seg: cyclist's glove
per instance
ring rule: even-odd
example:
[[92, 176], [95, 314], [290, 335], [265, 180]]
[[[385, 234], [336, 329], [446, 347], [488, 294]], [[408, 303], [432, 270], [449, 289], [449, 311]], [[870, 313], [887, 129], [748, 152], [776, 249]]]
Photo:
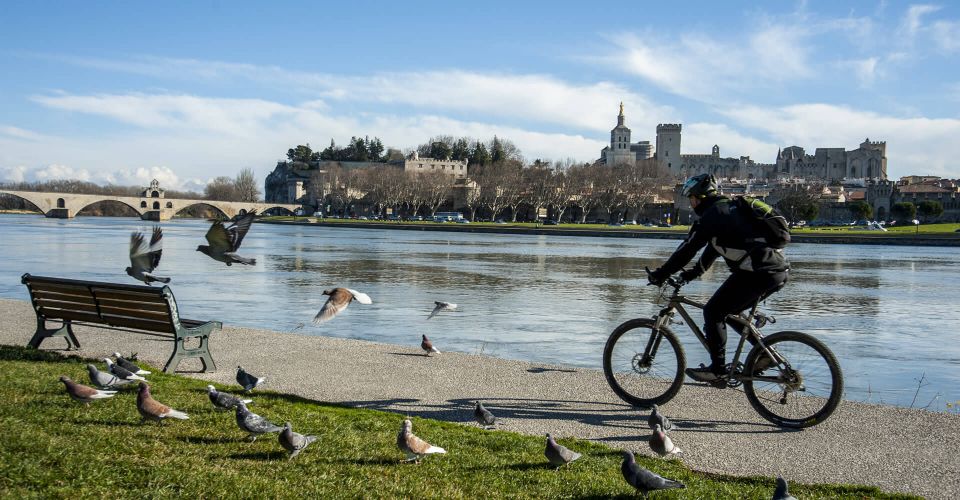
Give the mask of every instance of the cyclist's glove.
[[688, 270], [684, 270], [679, 274], [680, 278], [683, 282], [688, 283], [694, 280], [699, 278], [701, 274], [699, 271], [699, 266], [695, 266], [694, 268]]
[[649, 283], [660, 287], [663, 283], [669, 276], [669, 274], [664, 272], [661, 268], [657, 268], [648, 274]]

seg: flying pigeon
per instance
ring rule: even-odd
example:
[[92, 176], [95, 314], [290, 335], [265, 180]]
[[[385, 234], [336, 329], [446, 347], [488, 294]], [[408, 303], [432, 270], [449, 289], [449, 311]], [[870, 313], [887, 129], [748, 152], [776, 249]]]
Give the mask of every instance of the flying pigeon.
[[645, 495], [652, 491], [667, 489], [685, 488], [685, 485], [679, 482], [667, 479], [657, 474], [643, 468], [639, 467], [632, 452], [625, 450], [623, 452], [623, 461], [621, 465], [621, 472], [625, 480], [632, 486]]
[[113, 374], [122, 379], [131, 380], [136, 380], [145, 381], [146, 379], [139, 375], [135, 374], [116, 364], [109, 358], [102, 358], [107, 365], [109, 371]]
[[123, 357], [117, 352], [115, 352], [114, 355], [116, 359], [116, 364], [129, 371], [137, 375], [144, 375], [151, 374], [151, 372], [142, 369], [138, 366], [132, 362]]
[[187, 414], [181, 411], [175, 410], [155, 400], [152, 396], [148, 384], [140, 381], [137, 399], [137, 408], [142, 417], [142, 423], [149, 419], [159, 422], [165, 419], [170, 418], [185, 420], [189, 418]]
[[324, 290], [321, 294], [330, 296], [313, 319], [313, 323], [318, 325], [331, 319], [340, 312], [344, 310], [354, 299], [363, 304], [372, 304], [371, 298], [365, 294], [351, 289], [338, 287], [333, 289]]
[[111, 397], [115, 395], [117, 391], [98, 390], [88, 386], [74, 382], [68, 377], [62, 376], [58, 379], [66, 386], [66, 390], [72, 399], [83, 403], [88, 406], [92, 401]]
[[440, 351], [435, 348], [430, 340], [425, 336], [427, 335], [422, 335], [421, 348], [425, 351], [425, 355], [429, 356], [432, 353], [440, 353]]
[[664, 431], [668, 431], [672, 429], [673, 425], [671, 421], [665, 416], [660, 413], [658, 407], [655, 403], [652, 408], [652, 411], [648, 419], [648, 425], [651, 429], [655, 429], [655, 425], [660, 425]]
[[248, 404], [253, 402], [249, 399], [241, 399], [228, 393], [219, 391], [212, 385], [207, 385], [208, 396], [215, 409], [223, 411], [231, 409], [239, 403]]
[[772, 498], [772, 500], [798, 500], [790, 494], [788, 490], [788, 486], [786, 480], [782, 477], [778, 475], [776, 482], [776, 488]]
[[251, 211], [246, 214], [237, 218], [229, 227], [224, 227], [223, 222], [219, 220], [213, 222], [205, 237], [209, 245], [198, 245], [197, 250], [220, 262], [230, 266], [234, 263], [238, 263], [246, 265], [255, 265], [257, 261], [253, 258], [246, 258], [236, 254], [254, 219], [256, 212]]
[[674, 444], [671, 438], [664, 433], [660, 425], [656, 424], [653, 432], [649, 440], [650, 448], [656, 453], [662, 457], [673, 455], [681, 455], [682, 451], [676, 446]]
[[420, 458], [425, 455], [432, 454], [444, 454], [447, 452], [442, 448], [433, 446], [412, 433], [412, 422], [408, 419], [403, 421], [401, 429], [397, 437], [397, 445], [399, 449], [405, 453], [407, 458], [405, 461], [415, 461], [419, 463]]
[[120, 387], [134, 382], [134, 380], [122, 379], [110, 373], [99, 371], [93, 364], [88, 364], [87, 368], [91, 383], [102, 389], [110, 389]]
[[430, 319], [435, 316], [442, 311], [451, 311], [456, 310], [457, 304], [439, 301], [435, 301], [435, 306], [430, 314], [427, 319]]
[[265, 381], [265, 377], [257, 377], [247, 372], [240, 366], [237, 366], [236, 380], [239, 385], [243, 387], [246, 392], [249, 392], [260, 385]]
[[149, 285], [153, 282], [169, 283], [171, 281], [169, 277], [156, 276], [152, 274], [159, 264], [162, 252], [162, 229], [155, 225], [149, 245], [145, 242], [144, 235], [138, 231], [134, 231], [131, 235], [129, 251], [131, 266], [126, 268], [126, 273], [132, 277]]
[[245, 403], [241, 402], [235, 405], [237, 423], [240, 429], [249, 433], [248, 439], [255, 441], [258, 436], [265, 433], [279, 432], [285, 428], [275, 425], [264, 418], [248, 410]]
[[278, 437], [279, 442], [283, 448], [287, 450], [289, 454], [288, 458], [291, 459], [297, 455], [302, 450], [317, 439], [315, 436], [306, 436], [292, 431], [291, 423], [287, 422]]
[[551, 435], [547, 432], [546, 436], [547, 438], [545, 450], [545, 455], [549, 462], [558, 468], [561, 466], [579, 459], [582, 455], [567, 448], [557, 443]]
[[486, 428], [490, 428], [494, 426], [497, 418], [488, 410], [484, 407], [480, 401], [476, 401], [476, 405], [474, 411], [474, 418], [480, 425]]

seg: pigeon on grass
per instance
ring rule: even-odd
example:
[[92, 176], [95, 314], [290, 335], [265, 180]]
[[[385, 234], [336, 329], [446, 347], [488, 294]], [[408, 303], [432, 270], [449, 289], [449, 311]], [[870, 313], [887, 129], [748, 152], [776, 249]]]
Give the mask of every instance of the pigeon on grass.
[[260, 385], [265, 381], [265, 377], [258, 377], [246, 372], [241, 366], [237, 366], [236, 380], [239, 385], [243, 387], [246, 392], [249, 392]]
[[209, 400], [210, 399], [216, 410], [223, 411], [233, 409], [237, 404], [241, 403], [248, 404], [253, 402], [249, 399], [241, 399], [229, 393], [218, 391], [212, 384], [207, 386]]
[[422, 337], [421, 347], [425, 352], [425, 356], [430, 356], [433, 352], [438, 354], [441, 352], [433, 346], [432, 342], [428, 339], [425, 333]]
[[103, 390], [99, 390], [73, 381], [68, 377], [62, 375], [59, 379], [65, 386], [67, 392], [72, 399], [83, 403], [89, 407], [89, 403], [99, 399], [103, 399], [113, 397], [117, 391]]
[[290, 422], [286, 422], [285, 427], [280, 432], [278, 438], [280, 444], [289, 454], [288, 459], [292, 459], [311, 443], [318, 439], [313, 435], [306, 436], [292, 431], [292, 427]]
[[582, 455], [569, 449], [564, 446], [557, 443], [551, 435], [548, 432], [546, 435], [547, 439], [544, 453], [550, 464], [558, 468], [579, 459]]
[[128, 384], [132, 384], [135, 380], [122, 379], [110, 373], [100, 371], [92, 364], [86, 365], [90, 380], [93, 384], [101, 389], [109, 389], [118, 388]]
[[172, 418], [182, 420], [189, 419], [188, 415], [181, 411], [175, 410], [159, 402], [152, 397], [150, 390], [149, 385], [144, 382], [140, 382], [137, 400], [137, 408], [142, 418], [141, 422], [145, 422], [147, 419], [161, 422], [165, 419]]
[[682, 455], [682, 451], [675, 445], [670, 437], [664, 433], [660, 425], [656, 424], [653, 432], [649, 440], [650, 448], [656, 453], [662, 457]]
[[625, 450], [623, 452], [623, 461], [621, 465], [621, 472], [626, 482], [646, 496], [649, 492], [654, 491], [668, 489], [680, 489], [685, 488], [685, 485], [679, 482], [668, 479], [641, 467], [636, 463], [635, 458], [632, 452]]
[[131, 266], [126, 268], [126, 273], [130, 276], [149, 285], [154, 282], [170, 283], [170, 277], [161, 277], [152, 274], [159, 264], [162, 253], [162, 229], [155, 225], [149, 245], [145, 242], [144, 235], [137, 230], [131, 234], [129, 253]]
[[225, 227], [221, 220], [214, 221], [205, 236], [209, 245], [199, 245], [196, 250], [205, 254], [217, 261], [222, 262], [229, 266], [235, 263], [247, 265], [256, 265], [256, 259], [239, 256], [237, 252], [254, 219], [256, 212], [252, 211], [239, 217], [229, 227]]
[[103, 360], [107, 365], [109, 372], [122, 379], [129, 380], [147, 381], [144, 377], [131, 372], [123, 367], [116, 364], [109, 358], [103, 358]]
[[114, 356], [117, 359], [116, 364], [129, 371], [137, 375], [144, 375], [151, 374], [151, 371], [144, 370], [129, 360], [120, 355], [121, 354], [115, 351]]
[[431, 319], [438, 314], [443, 311], [452, 311], [457, 309], [457, 304], [439, 301], [435, 301], [435, 307], [429, 315], [427, 319]]
[[474, 411], [474, 417], [477, 422], [486, 429], [492, 428], [496, 422], [496, 418], [490, 411], [486, 409], [480, 401], [476, 401], [476, 405]]
[[252, 442], [256, 440], [259, 435], [267, 433], [278, 432], [285, 428], [274, 424], [262, 417], [248, 410], [245, 403], [241, 402], [235, 405], [237, 426], [242, 430], [248, 433], [248, 439]]
[[798, 500], [788, 492], [788, 485], [786, 481], [782, 476], [778, 476], [776, 480], [776, 488], [772, 498], [772, 500]]
[[329, 296], [327, 300], [313, 319], [313, 323], [318, 325], [330, 320], [339, 313], [345, 309], [354, 300], [362, 304], [372, 304], [372, 299], [366, 294], [347, 288], [340, 287], [324, 290], [321, 294]]
[[648, 418], [648, 426], [654, 430], [656, 425], [660, 425], [664, 432], [672, 429], [673, 424], [666, 416], [661, 414], [657, 405], [653, 404], [650, 416]]
[[442, 448], [431, 445], [412, 433], [412, 423], [409, 419], [405, 419], [402, 424], [401, 429], [397, 437], [397, 445], [400, 450], [406, 454], [406, 462], [414, 461], [418, 464], [421, 457], [431, 454], [445, 454], [446, 450]]

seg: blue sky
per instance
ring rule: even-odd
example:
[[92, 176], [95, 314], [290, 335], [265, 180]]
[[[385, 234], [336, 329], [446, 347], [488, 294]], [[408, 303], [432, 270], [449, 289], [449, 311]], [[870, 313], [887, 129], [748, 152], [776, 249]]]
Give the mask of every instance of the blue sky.
[[343, 2], [328, 5], [312, 2], [35, 2], [6, 3], [0, 20], [0, 181], [78, 178], [120, 184], [143, 184], [155, 177], [169, 187], [196, 189], [211, 178], [250, 167], [263, 178], [291, 146], [307, 142], [322, 149], [332, 138], [342, 145], [355, 135], [379, 136], [386, 145], [406, 150], [439, 133], [487, 139], [496, 134], [516, 142], [527, 158], [595, 160], [616, 122], [617, 105], [623, 100], [634, 140], [653, 140], [657, 123], [683, 123], [683, 153], [706, 153], [717, 143], [723, 156], [750, 156], [758, 162], [772, 163], [779, 147], [856, 147], [865, 138], [887, 141], [889, 177], [922, 174], [960, 178], [960, 6], [952, 3], [856, 2], [626, 2], [598, 4], [547, 2]]

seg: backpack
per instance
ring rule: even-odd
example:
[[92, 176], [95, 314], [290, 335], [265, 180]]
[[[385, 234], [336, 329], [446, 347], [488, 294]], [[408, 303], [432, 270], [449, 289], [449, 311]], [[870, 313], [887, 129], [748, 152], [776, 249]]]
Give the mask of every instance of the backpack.
[[768, 246], [775, 249], [783, 249], [791, 240], [789, 225], [785, 217], [774, 208], [761, 200], [747, 196], [736, 196], [732, 201], [738, 212], [749, 221], [756, 234], [761, 235]]

